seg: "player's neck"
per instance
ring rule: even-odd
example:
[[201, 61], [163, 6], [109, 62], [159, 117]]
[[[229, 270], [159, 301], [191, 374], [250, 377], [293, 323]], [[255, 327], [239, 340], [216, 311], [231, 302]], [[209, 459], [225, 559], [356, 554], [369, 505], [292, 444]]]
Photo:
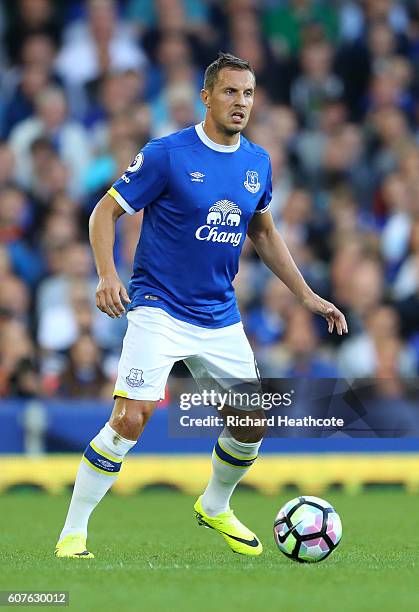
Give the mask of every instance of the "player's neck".
[[232, 146], [236, 145], [239, 141], [240, 137], [240, 133], [230, 135], [221, 130], [207, 117], [203, 124], [203, 129], [208, 138], [212, 141], [217, 144], [228, 146]]

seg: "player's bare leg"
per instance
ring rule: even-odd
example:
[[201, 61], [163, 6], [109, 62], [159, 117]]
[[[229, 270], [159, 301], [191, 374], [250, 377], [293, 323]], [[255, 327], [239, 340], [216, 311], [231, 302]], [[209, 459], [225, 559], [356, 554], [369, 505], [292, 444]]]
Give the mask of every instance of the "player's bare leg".
[[257, 536], [238, 520], [230, 508], [229, 504], [232, 493], [237, 485], [253, 464], [257, 457], [259, 448], [266, 430], [265, 419], [265, 412], [261, 410], [245, 412], [226, 407], [220, 412], [224, 416], [242, 416], [246, 414], [254, 424], [247, 426], [230, 426], [228, 431], [224, 430], [214, 448], [212, 459], [212, 474], [208, 485], [203, 495], [199, 497], [194, 507], [198, 523], [218, 531], [233, 551], [242, 554], [255, 556], [261, 554], [263, 547]]
[[73, 493], [65, 524], [60, 536], [55, 552], [57, 557], [86, 558], [94, 557], [86, 548], [87, 528], [89, 519], [92, 512], [116, 480], [124, 457], [135, 444], [154, 410], [156, 402], [117, 397], [110, 420], [88, 446], [83, 456], [77, 475]]
[[244, 411], [226, 406], [219, 412], [225, 420], [229, 416], [238, 417], [249, 416], [249, 421], [254, 424], [244, 425], [228, 425], [228, 431], [231, 437], [242, 443], [247, 443], [251, 444], [258, 443], [260, 444], [266, 432], [266, 412], [262, 409], [251, 411]]
[[134, 400], [117, 396], [109, 422], [110, 426], [121, 436], [128, 439], [136, 442], [143, 431], [156, 406], [156, 401]]

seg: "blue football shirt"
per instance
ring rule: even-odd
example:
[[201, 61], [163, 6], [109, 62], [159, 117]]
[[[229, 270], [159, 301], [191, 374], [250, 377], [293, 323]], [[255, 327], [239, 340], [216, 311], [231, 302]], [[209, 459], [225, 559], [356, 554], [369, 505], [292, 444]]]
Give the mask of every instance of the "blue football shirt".
[[240, 256], [248, 224], [254, 214], [268, 211], [272, 193], [270, 159], [265, 150], [240, 136], [239, 142], [233, 146], [220, 145], [210, 140], [200, 124], [165, 137], [150, 141], [138, 154], [121, 178], [117, 180], [108, 192], [129, 215], [144, 209], [144, 215], [140, 239], [135, 253], [133, 273], [129, 286], [130, 309], [143, 305], [162, 308], [176, 318], [203, 327], [218, 328], [237, 323], [240, 319], [232, 282], [238, 270]]

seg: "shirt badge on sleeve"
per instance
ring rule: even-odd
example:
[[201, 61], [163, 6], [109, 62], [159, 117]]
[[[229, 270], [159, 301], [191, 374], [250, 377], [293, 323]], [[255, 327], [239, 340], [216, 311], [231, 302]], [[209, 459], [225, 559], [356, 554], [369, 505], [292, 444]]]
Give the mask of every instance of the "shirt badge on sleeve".
[[133, 161], [128, 167], [126, 171], [127, 172], [135, 172], [140, 169], [143, 163], [144, 159], [144, 154], [141, 152], [139, 152]]

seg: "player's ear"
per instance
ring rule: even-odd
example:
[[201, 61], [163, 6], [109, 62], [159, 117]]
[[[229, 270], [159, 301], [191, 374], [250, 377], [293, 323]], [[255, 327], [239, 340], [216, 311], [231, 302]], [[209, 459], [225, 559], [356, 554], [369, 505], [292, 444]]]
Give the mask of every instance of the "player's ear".
[[200, 96], [203, 103], [207, 108], [210, 108], [210, 102], [209, 97], [210, 99], [209, 93], [206, 89], [202, 89], [200, 93]]

